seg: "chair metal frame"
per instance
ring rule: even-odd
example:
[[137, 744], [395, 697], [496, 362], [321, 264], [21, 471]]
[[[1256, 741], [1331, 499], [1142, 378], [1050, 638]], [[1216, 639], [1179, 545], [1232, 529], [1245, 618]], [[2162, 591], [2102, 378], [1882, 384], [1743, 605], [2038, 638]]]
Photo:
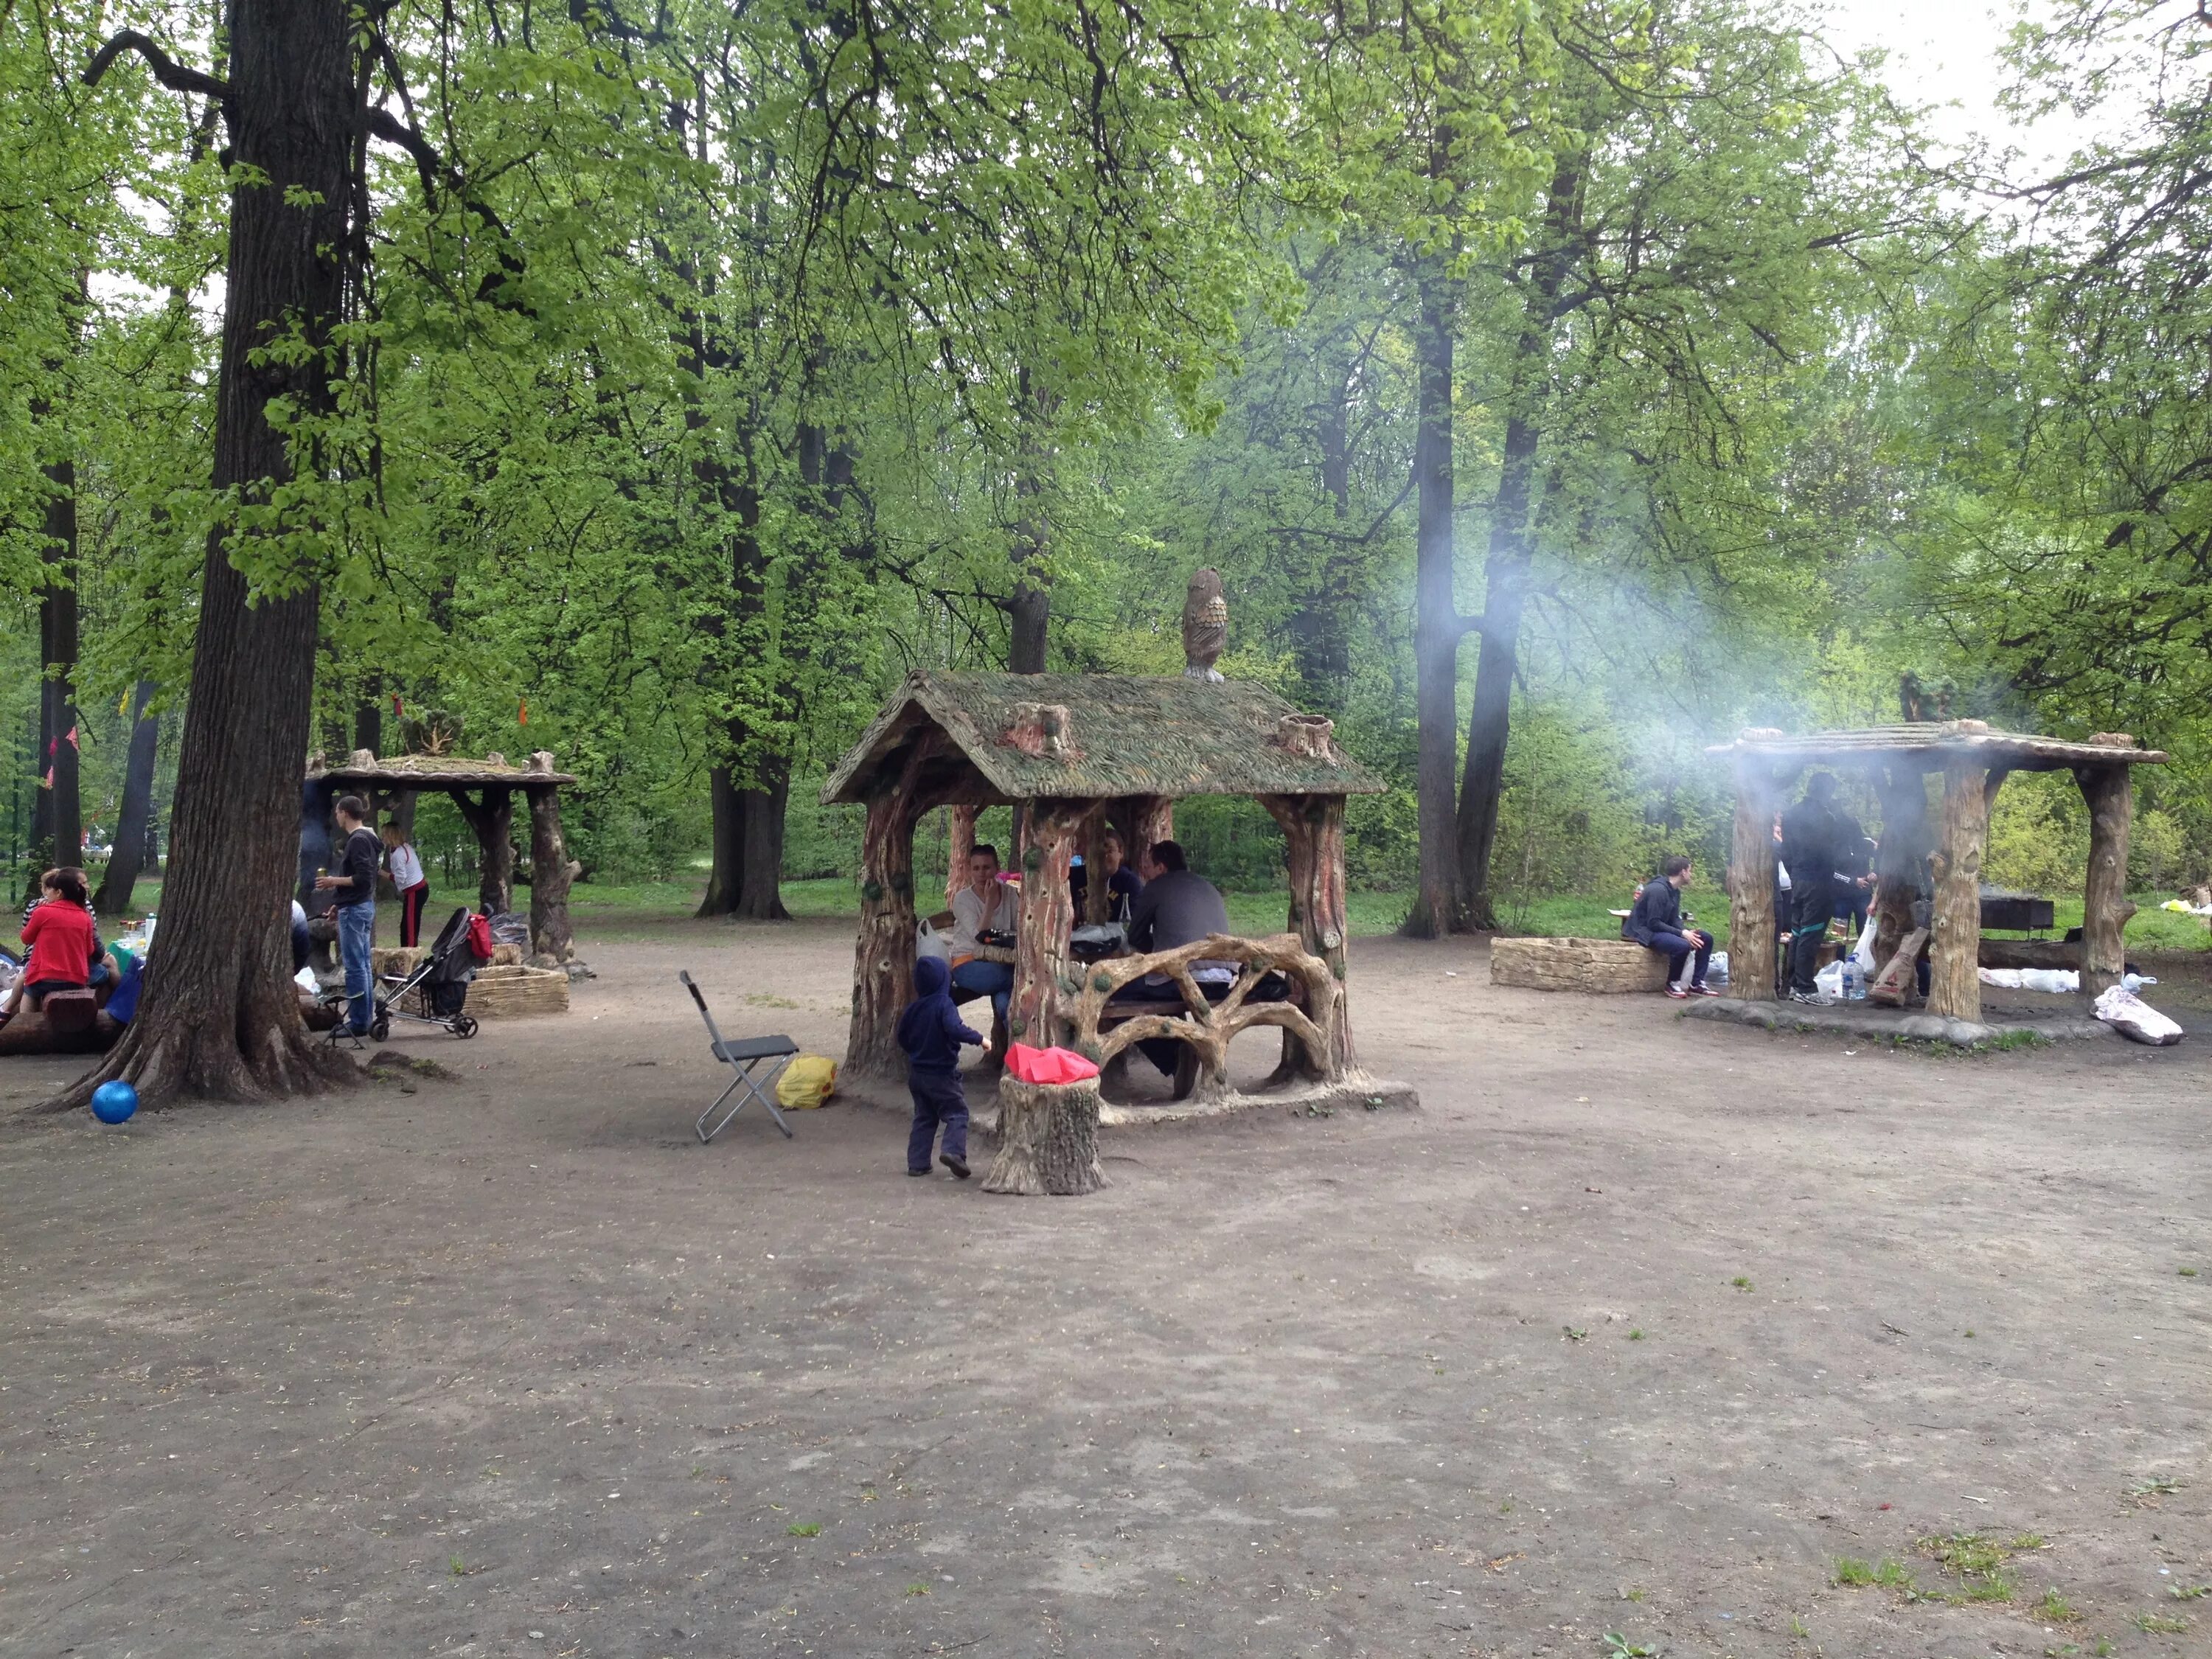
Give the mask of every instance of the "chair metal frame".
[[[737, 1074], [718, 1098], [698, 1117], [694, 1127], [702, 1144], [707, 1144], [733, 1120], [749, 1099], [760, 1102], [787, 1139], [794, 1134], [765, 1085], [773, 1083], [790, 1060], [800, 1052], [798, 1045], [786, 1034], [729, 1042], [722, 1036], [699, 988], [687, 970], [679, 970], [678, 980], [689, 992], [709, 1033], [714, 1057], [730, 1065]], [[711, 1128], [708, 1124], [733, 1092], [740, 1097]], [[753, 1070], [763, 1061], [774, 1061], [764, 1072]]]

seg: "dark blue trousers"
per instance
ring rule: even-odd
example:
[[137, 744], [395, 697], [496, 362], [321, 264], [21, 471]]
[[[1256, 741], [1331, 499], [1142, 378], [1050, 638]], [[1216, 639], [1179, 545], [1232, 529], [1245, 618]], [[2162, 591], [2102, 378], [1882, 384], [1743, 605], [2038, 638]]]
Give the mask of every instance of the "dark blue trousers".
[[959, 1073], [909, 1070], [909, 1090], [914, 1103], [914, 1115], [909, 1139], [908, 1162], [909, 1171], [926, 1171], [931, 1167], [933, 1146], [941, 1124], [943, 1155], [965, 1162], [969, 1112]]

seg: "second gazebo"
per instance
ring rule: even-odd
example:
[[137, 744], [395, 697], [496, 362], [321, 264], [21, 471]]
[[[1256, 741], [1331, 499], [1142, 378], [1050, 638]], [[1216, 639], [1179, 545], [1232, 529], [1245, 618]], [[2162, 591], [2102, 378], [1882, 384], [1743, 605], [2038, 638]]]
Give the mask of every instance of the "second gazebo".
[[[1339, 748], [1328, 719], [1300, 713], [1263, 687], [1197, 678], [915, 672], [825, 781], [823, 801], [864, 805], [861, 907], [846, 1073], [855, 1080], [903, 1078], [894, 1026], [910, 994], [917, 923], [912, 838], [921, 816], [935, 808], [1019, 805], [1021, 906], [1012, 1007], [1012, 1036], [1032, 1045], [1072, 1047], [1103, 1065], [1137, 1040], [1167, 1036], [1189, 1044], [1199, 1058], [1194, 1097], [1202, 1105], [1236, 1104], [1225, 1064], [1230, 1038], [1254, 1024], [1283, 1028], [1285, 1062], [1273, 1079], [1311, 1094], [1373, 1097], [1382, 1087], [1358, 1073], [1346, 1008], [1344, 811], [1348, 794], [1379, 791], [1381, 781]], [[1243, 794], [1261, 800], [1285, 834], [1290, 891], [1288, 933], [1259, 940], [1216, 937], [1176, 951], [1085, 964], [1072, 953], [1071, 855], [1095, 857], [1110, 823], [1132, 844], [1166, 836], [1174, 799], [1201, 794]], [[1228, 995], [1210, 1000], [1194, 980], [1191, 963], [1231, 960], [1241, 969]], [[1118, 994], [1146, 975], [1165, 977], [1170, 988], [1133, 1003]]]

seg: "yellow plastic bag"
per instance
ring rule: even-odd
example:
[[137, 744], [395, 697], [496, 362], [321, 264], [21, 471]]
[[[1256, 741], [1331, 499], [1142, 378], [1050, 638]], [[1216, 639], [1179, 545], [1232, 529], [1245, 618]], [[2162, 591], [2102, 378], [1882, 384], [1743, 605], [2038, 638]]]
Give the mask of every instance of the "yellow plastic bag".
[[836, 1062], [824, 1056], [801, 1054], [793, 1059], [780, 1074], [775, 1089], [778, 1104], [787, 1109], [811, 1109], [823, 1106], [835, 1091]]

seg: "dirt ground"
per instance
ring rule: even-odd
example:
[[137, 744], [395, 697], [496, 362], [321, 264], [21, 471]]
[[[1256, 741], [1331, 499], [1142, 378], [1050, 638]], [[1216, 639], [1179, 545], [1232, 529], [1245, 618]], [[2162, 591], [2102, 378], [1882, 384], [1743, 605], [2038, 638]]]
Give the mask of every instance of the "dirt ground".
[[[799, 1115], [789, 1143], [750, 1108], [710, 1147], [690, 1127], [719, 1082], [675, 970], [690, 967], [732, 1031], [777, 1030], [838, 1053], [852, 947], [841, 925], [670, 926], [648, 940], [598, 945], [569, 1017], [395, 1038], [457, 1073], [306, 1104], [173, 1111], [114, 1130], [27, 1110], [71, 1065], [17, 1060], [0, 1071], [0, 1652], [101, 1656], [1759, 1655], [2205, 1654], [2211, 1645], [2212, 1554], [2212, 994], [2199, 984], [2152, 994], [2193, 1036], [2169, 1052], [2106, 1043], [1954, 1058], [1685, 1023], [1664, 998], [1585, 999], [1492, 988], [1483, 945], [1356, 942], [1350, 988], [1363, 1060], [1420, 1089], [1422, 1109], [1109, 1131], [1109, 1190], [1085, 1200], [1015, 1200], [903, 1172], [902, 1117], [851, 1105]], [[2001, 1579], [1961, 1579], [1919, 1541], [1974, 1532], [2017, 1550]], [[1846, 1558], [1895, 1583], [1838, 1587]], [[1273, 1038], [1253, 1033], [1239, 1073], [1264, 1070]]]

